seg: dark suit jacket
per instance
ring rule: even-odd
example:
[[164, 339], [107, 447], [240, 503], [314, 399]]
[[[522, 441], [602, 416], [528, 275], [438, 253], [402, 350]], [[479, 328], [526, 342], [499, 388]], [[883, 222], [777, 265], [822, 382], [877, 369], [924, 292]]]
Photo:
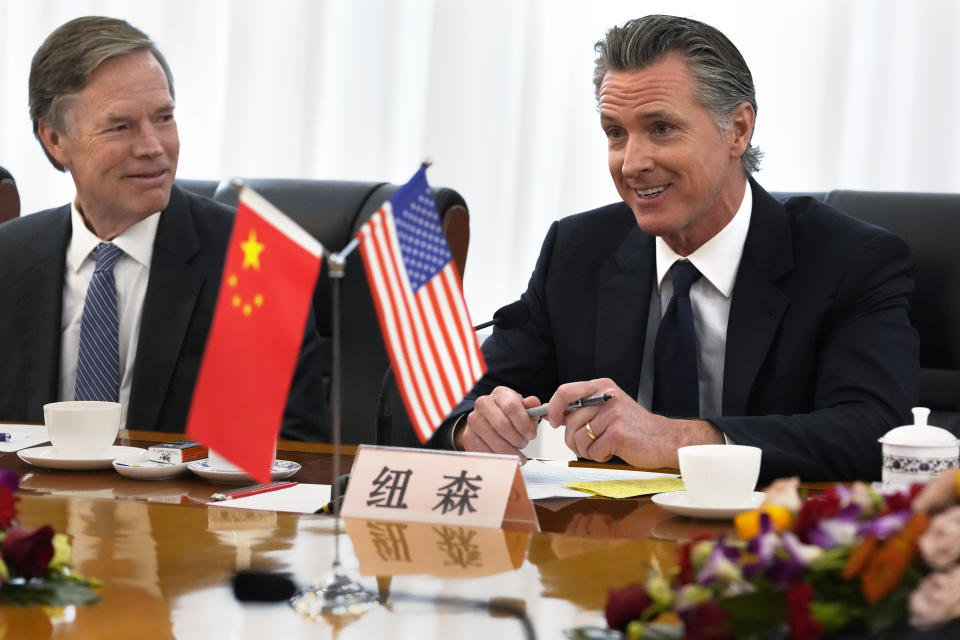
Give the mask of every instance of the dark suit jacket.
[[[215, 304], [233, 218], [231, 209], [173, 186], [169, 206], [162, 212], [156, 235], [127, 412], [127, 428], [183, 432]], [[69, 205], [19, 218], [0, 227], [0, 420], [43, 423], [42, 405], [58, 399], [62, 302], [66, 250], [71, 231]], [[327, 440], [323, 397], [321, 392], [318, 338], [311, 313], [287, 406], [282, 435], [290, 439]]]
[[[722, 416], [704, 416], [736, 442], [763, 448], [762, 478], [798, 474], [806, 480], [879, 479], [881, 467], [879, 437], [894, 426], [908, 422], [909, 409], [918, 401], [918, 338], [907, 317], [909, 295], [912, 289], [912, 257], [905, 243], [885, 230], [864, 224], [811, 198], [793, 198], [782, 205], [751, 180], [754, 210], [731, 301], [725, 359]], [[471, 409], [474, 398], [501, 384], [546, 402], [561, 383], [605, 377], [613, 379], [627, 394], [637, 396], [651, 293], [656, 292], [654, 239], [639, 229], [630, 208], [620, 203], [566, 218], [551, 226], [523, 300], [530, 306], [531, 320], [521, 329], [494, 332], [482, 347], [490, 370], [452, 416]], [[449, 440], [449, 424], [434, 439], [438, 447]]]

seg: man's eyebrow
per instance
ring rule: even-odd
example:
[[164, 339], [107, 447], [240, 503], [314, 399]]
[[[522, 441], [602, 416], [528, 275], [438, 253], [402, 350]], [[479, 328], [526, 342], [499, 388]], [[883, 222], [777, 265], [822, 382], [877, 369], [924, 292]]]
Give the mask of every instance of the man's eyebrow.
[[121, 113], [114, 112], [112, 113], [104, 113], [102, 116], [102, 122], [106, 124], [110, 124], [124, 122], [128, 120], [129, 116], [125, 114]]
[[[675, 119], [675, 114], [669, 111], [662, 109], [656, 109], [644, 112], [640, 114], [640, 118], [648, 120], [653, 119]], [[601, 111], [600, 116], [601, 122], [610, 122], [617, 121], [620, 119]]]
[[673, 114], [671, 112], [661, 109], [656, 109], [651, 111], [645, 112], [642, 115], [643, 118], [648, 119], [669, 119], [673, 118]]

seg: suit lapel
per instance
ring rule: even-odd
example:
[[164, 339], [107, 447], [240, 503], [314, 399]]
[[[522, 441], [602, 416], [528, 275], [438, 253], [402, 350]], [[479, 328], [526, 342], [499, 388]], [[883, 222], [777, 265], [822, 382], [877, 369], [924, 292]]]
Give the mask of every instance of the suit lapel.
[[128, 413], [127, 424], [132, 428], [148, 428], [157, 423], [195, 306], [203, 281], [203, 273], [190, 263], [201, 248], [189, 202], [180, 190], [174, 186], [169, 206], [162, 212], [156, 237], [147, 290], [145, 297]]
[[37, 234], [37, 259], [19, 278], [19, 290], [16, 308], [18, 331], [23, 338], [23, 379], [28, 421], [43, 422], [42, 406], [57, 399], [59, 387], [61, 324], [66, 246], [70, 235], [70, 205], [57, 210], [51, 227]]
[[600, 271], [597, 286], [597, 317], [595, 342], [596, 373], [612, 379], [629, 395], [637, 397], [651, 293], [653, 287], [655, 268], [653, 239], [635, 226], [630, 231], [612, 260], [608, 261]]
[[786, 214], [778, 202], [751, 179], [750, 184], [753, 191], [753, 208], [750, 225], [734, 288], [729, 317], [724, 368], [723, 415], [745, 415], [750, 391], [771, 345], [782, 317], [790, 300], [776, 285], [777, 281], [793, 267], [791, 234]]

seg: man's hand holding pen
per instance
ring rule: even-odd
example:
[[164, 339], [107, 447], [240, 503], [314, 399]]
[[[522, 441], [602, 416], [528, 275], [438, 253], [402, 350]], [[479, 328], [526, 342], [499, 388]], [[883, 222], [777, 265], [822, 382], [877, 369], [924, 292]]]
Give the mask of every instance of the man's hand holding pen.
[[[466, 423], [460, 433], [454, 435], [457, 448], [466, 450], [516, 454], [525, 459], [520, 450], [536, 437], [540, 419], [547, 415], [550, 405], [541, 405], [535, 396], [524, 398], [509, 388], [497, 386], [491, 394], [478, 398], [473, 411], [466, 418]], [[578, 398], [566, 404], [565, 411], [572, 412], [601, 404], [613, 398], [609, 393]]]
[[545, 417], [553, 427], [565, 426], [565, 443], [578, 457], [605, 462], [616, 456], [635, 466], [649, 468], [674, 467], [678, 466], [676, 449], [687, 444], [724, 443], [723, 434], [707, 421], [674, 419], [650, 413], [609, 379], [596, 379], [562, 385], [545, 406], [534, 396], [523, 397], [507, 387], [497, 387], [489, 395], [478, 398], [473, 410], [455, 432], [455, 443], [460, 450], [513, 454], [525, 460], [521, 451], [537, 434], [540, 416]]
[[[724, 443], [722, 434], [708, 421], [674, 419], [651, 413], [609, 379], [597, 379], [588, 381], [564, 384], [556, 392], [549, 403], [547, 417], [553, 425], [566, 424], [565, 443], [578, 457], [605, 462], [616, 456], [635, 466], [646, 468], [678, 467], [676, 448], [689, 444]], [[582, 398], [601, 396], [610, 395], [609, 399], [572, 411], [568, 410], [570, 403]]]

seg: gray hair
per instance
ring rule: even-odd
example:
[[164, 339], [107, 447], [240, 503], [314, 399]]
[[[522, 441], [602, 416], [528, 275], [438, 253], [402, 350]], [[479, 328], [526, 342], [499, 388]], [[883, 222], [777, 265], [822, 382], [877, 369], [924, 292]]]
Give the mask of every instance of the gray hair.
[[164, 71], [171, 97], [174, 97], [173, 77], [167, 62], [155, 43], [144, 33], [123, 20], [108, 17], [88, 16], [72, 20], [60, 26], [50, 34], [36, 52], [32, 60], [29, 78], [29, 107], [34, 133], [54, 167], [61, 171], [66, 169], [52, 157], [40, 139], [39, 124], [42, 119], [58, 132], [70, 133], [66, 116], [70, 98], [85, 88], [95, 70], [103, 63], [111, 58], [145, 50], [154, 56]]
[[[752, 75], [743, 57], [730, 40], [714, 27], [692, 19], [662, 15], [651, 15], [629, 21], [620, 27], [614, 27], [607, 31], [605, 38], [594, 44], [597, 55], [594, 73], [595, 95], [598, 100], [602, 81], [608, 71], [626, 72], [639, 70], [659, 61], [668, 54], [678, 52], [683, 55], [698, 86], [698, 98], [711, 113], [721, 131], [729, 131], [734, 111], [745, 101], [758, 111]], [[741, 165], [746, 175], [758, 171], [762, 153], [757, 147], [749, 143], [741, 159]]]

